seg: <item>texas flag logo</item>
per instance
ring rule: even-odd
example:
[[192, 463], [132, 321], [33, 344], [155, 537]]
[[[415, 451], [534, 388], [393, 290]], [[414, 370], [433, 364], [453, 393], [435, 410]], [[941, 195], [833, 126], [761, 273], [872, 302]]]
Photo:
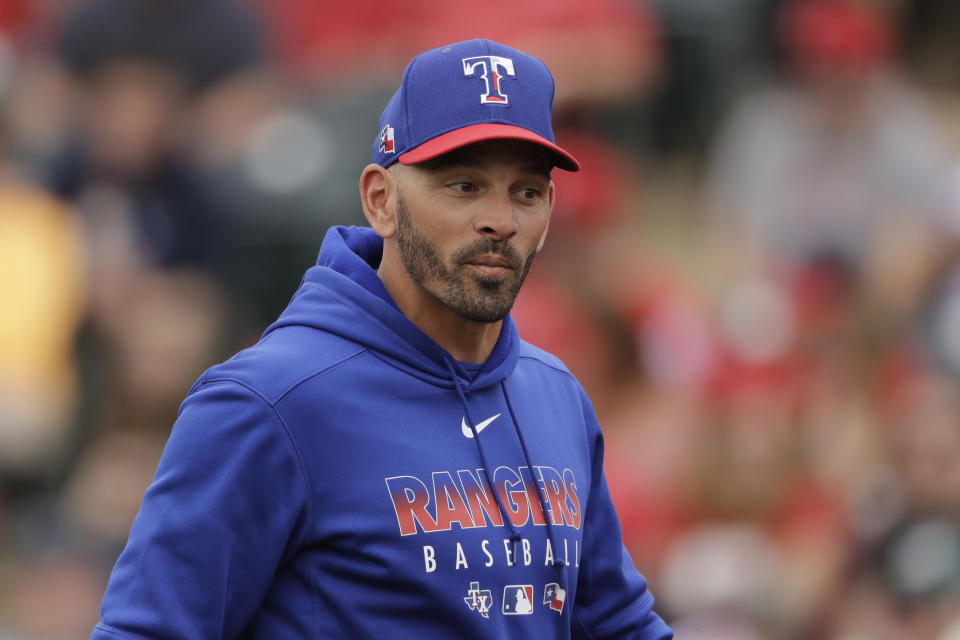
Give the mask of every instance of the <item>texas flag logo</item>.
[[543, 605], [548, 605], [550, 609], [558, 613], [562, 614], [564, 604], [566, 595], [566, 591], [556, 583], [550, 583], [545, 586], [543, 601]]
[[462, 59], [464, 75], [468, 77], [478, 76], [484, 80], [485, 91], [480, 97], [481, 104], [508, 105], [508, 96], [502, 90], [501, 81], [505, 75], [511, 77], [515, 76], [513, 60], [504, 57], [490, 55], [470, 57]]
[[394, 132], [394, 128], [388, 124], [384, 126], [379, 135], [379, 151], [382, 153], [395, 153]]

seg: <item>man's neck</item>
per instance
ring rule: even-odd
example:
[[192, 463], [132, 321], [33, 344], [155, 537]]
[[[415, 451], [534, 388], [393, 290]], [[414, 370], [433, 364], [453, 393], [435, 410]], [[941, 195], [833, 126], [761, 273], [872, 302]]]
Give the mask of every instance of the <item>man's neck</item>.
[[416, 326], [434, 341], [446, 350], [458, 361], [470, 363], [483, 363], [489, 358], [499, 338], [503, 320], [490, 323], [473, 321], [465, 318], [454, 312], [426, 290], [410, 281], [401, 282], [391, 276], [391, 271], [385, 271], [381, 264], [378, 274], [394, 301], [405, 316]]
[[499, 338], [503, 322], [484, 323], [467, 320], [455, 314], [444, 306], [442, 310], [430, 311], [423, 305], [415, 306], [408, 311], [398, 300], [397, 304], [411, 322], [452, 355], [458, 361], [470, 363], [483, 363], [489, 358]]

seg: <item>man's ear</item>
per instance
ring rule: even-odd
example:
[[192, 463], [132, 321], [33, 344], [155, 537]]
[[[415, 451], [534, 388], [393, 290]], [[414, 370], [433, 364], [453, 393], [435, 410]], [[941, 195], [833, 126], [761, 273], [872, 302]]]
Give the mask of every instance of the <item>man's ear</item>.
[[549, 210], [549, 215], [547, 223], [539, 239], [536, 250], [537, 252], [541, 251], [544, 245], [549, 227], [549, 221], [554, 208], [556, 194], [555, 191], [555, 184], [551, 179], [549, 186], [548, 196]]
[[364, 215], [368, 223], [379, 236], [387, 239], [396, 233], [396, 203], [397, 185], [395, 177], [388, 169], [376, 164], [369, 164], [362, 172], [359, 182], [360, 197]]

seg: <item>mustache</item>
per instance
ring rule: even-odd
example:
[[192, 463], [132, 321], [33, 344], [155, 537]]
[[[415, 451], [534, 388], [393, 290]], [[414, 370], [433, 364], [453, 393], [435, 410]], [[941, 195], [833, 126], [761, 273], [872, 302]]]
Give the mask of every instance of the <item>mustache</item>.
[[506, 241], [500, 241], [488, 239], [479, 239], [459, 249], [451, 256], [456, 264], [464, 264], [479, 256], [489, 254], [498, 255], [506, 259], [515, 270], [519, 270], [524, 265], [524, 260], [520, 253], [510, 244]]

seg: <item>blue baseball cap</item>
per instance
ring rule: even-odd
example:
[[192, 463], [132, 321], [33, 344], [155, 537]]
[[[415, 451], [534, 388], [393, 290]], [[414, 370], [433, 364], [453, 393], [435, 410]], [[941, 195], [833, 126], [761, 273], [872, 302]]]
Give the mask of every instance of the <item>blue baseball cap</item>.
[[554, 166], [570, 171], [578, 171], [581, 165], [572, 155], [556, 144], [552, 127], [553, 77], [546, 65], [535, 57], [499, 43], [482, 38], [453, 44], [424, 52], [415, 57], [406, 68], [401, 85], [388, 103], [380, 119], [380, 131], [373, 144], [372, 163], [387, 167], [396, 162], [407, 165], [423, 162], [469, 144], [492, 139], [511, 139], [531, 142], [551, 150]]

